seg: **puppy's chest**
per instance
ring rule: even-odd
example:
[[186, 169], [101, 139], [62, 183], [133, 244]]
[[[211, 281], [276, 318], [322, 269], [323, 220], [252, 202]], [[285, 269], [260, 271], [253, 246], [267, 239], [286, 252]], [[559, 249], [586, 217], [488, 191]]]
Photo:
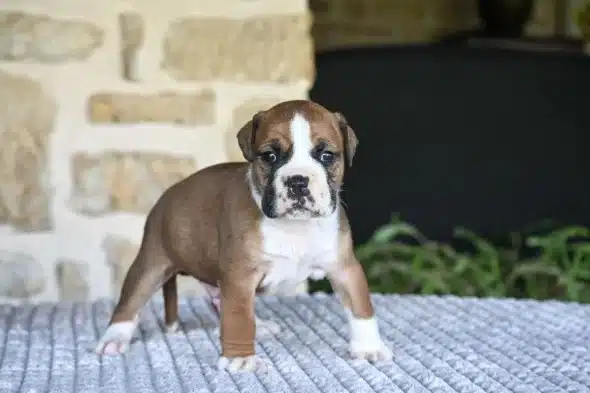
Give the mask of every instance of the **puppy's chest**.
[[273, 287], [285, 284], [295, 284], [321, 271], [326, 271], [337, 262], [338, 250], [338, 221], [330, 221], [312, 223], [295, 221], [280, 223], [263, 221], [261, 226], [262, 242], [262, 258], [267, 265], [268, 270], [261, 285]]

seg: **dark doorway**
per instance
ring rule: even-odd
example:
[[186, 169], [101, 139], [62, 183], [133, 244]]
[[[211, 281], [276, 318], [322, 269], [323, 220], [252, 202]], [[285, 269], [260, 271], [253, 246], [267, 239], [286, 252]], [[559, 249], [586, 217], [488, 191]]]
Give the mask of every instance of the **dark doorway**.
[[501, 234], [547, 219], [564, 224], [590, 225], [590, 59], [581, 55], [547, 54], [437, 46], [350, 49], [317, 54], [317, 78], [310, 97], [330, 108], [344, 113], [360, 139], [359, 149], [353, 166], [347, 174], [345, 199], [357, 244], [366, 241], [377, 227], [388, 222], [392, 213], [398, 213], [432, 238], [446, 241], [451, 237], [453, 227], [465, 226], [485, 236]]

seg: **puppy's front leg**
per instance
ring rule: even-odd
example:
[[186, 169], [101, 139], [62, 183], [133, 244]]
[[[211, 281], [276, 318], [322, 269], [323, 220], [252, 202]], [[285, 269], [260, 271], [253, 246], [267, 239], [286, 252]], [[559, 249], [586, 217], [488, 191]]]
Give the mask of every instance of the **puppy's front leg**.
[[254, 304], [256, 286], [260, 279], [252, 274], [247, 275], [227, 273], [223, 275], [220, 283], [221, 295], [221, 340], [222, 352], [217, 367], [233, 372], [238, 371], [252, 371], [256, 369], [258, 361], [255, 355], [255, 337], [256, 329]]
[[353, 357], [372, 361], [392, 359], [392, 352], [382, 341], [370, 296], [367, 280], [361, 265], [356, 259], [351, 250], [342, 264], [332, 271], [328, 273], [328, 277], [335, 291], [339, 296], [346, 308], [349, 323], [350, 337], [350, 352]]

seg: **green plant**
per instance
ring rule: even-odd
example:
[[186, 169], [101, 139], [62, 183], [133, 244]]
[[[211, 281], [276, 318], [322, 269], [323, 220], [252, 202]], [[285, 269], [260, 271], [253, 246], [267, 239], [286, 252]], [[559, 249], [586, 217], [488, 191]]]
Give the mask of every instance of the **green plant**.
[[586, 2], [583, 6], [578, 9], [575, 17], [575, 21], [579, 29], [582, 36], [586, 41], [590, 40], [590, 2]]
[[459, 247], [429, 240], [415, 227], [394, 216], [390, 223], [378, 229], [368, 242], [357, 248], [356, 253], [365, 270], [371, 291], [385, 293], [448, 294], [460, 296], [528, 298], [539, 299], [556, 299], [590, 303], [590, 229], [577, 226], [550, 230], [540, 234], [528, 234], [516, 233], [510, 234], [509, 241], [502, 245], [495, 244], [464, 228], [457, 228], [454, 233], [454, 238], [465, 246]]

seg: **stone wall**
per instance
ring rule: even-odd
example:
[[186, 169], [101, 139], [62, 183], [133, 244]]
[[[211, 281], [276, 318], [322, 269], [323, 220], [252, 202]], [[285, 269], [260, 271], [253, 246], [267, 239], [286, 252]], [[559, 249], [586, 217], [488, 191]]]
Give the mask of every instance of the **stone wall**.
[[[310, 0], [310, 6], [315, 15], [313, 34], [317, 50], [326, 50], [345, 47], [383, 44], [425, 43], [433, 41], [450, 34], [467, 31], [478, 26], [477, 5], [476, 0], [335, 0]], [[557, 11], [556, 2], [549, 0], [536, 0], [533, 16], [526, 29], [526, 35], [540, 37], [553, 35], [556, 29]], [[566, 34], [577, 35], [572, 25], [572, 12], [574, 5], [584, 0], [569, 0], [568, 5], [564, 2], [559, 5], [564, 6]]]
[[[196, 170], [227, 160], [242, 160], [235, 136], [240, 125], [257, 110], [284, 99], [305, 98], [314, 78], [313, 45], [309, 35], [311, 20], [305, 0], [167, 0], [105, 0], [92, 2], [73, 0], [3, 0], [0, 5], [0, 160], [0, 301], [20, 302], [65, 299], [80, 300], [117, 295], [122, 279], [140, 243], [145, 214], [167, 186]], [[199, 293], [199, 287], [189, 278], [180, 283], [183, 293]]]

